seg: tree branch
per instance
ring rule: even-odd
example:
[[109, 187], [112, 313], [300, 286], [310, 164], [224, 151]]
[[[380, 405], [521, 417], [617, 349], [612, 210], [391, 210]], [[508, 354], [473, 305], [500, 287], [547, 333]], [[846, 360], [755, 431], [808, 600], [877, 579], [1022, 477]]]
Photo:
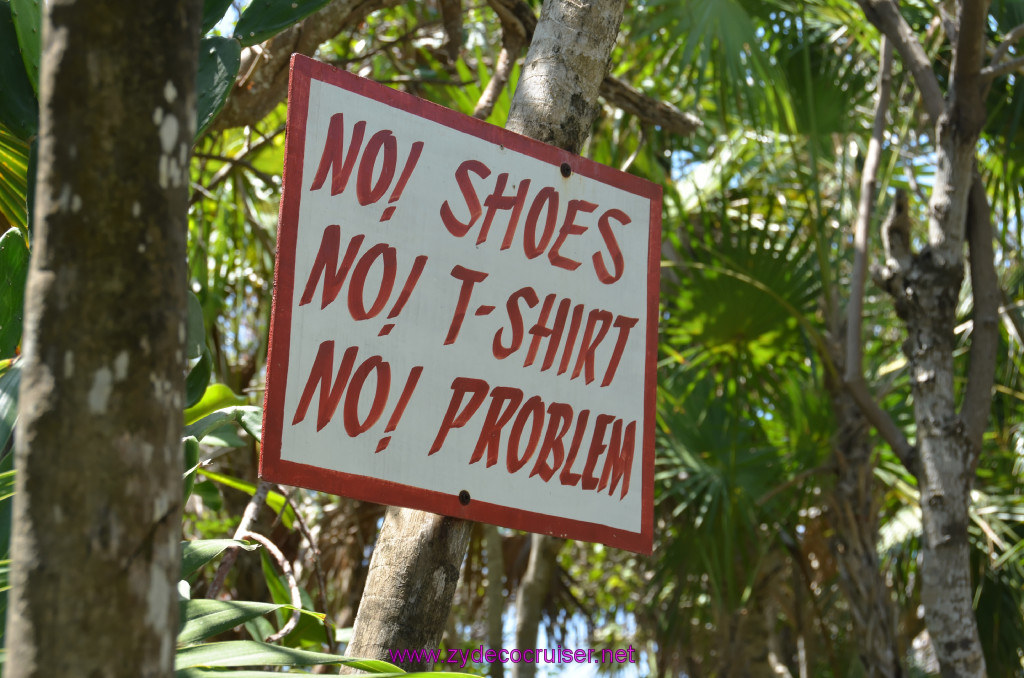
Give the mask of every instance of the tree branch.
[[[258, 484], [255, 492], [246, 506], [241, 520], [233, 536], [237, 540], [241, 540], [249, 531], [258, 514], [260, 508], [268, 495], [270, 484], [261, 480]], [[216, 598], [230, 570], [237, 559], [239, 550], [237, 547], [231, 547], [225, 553], [207, 593], [207, 598], [212, 599]]]
[[[305, 520], [290, 496], [281, 485], [276, 485], [276, 489], [283, 497], [295, 516], [295, 523], [301, 533], [306, 540], [312, 553], [312, 562], [318, 586], [318, 600], [321, 609], [325, 615], [326, 642], [331, 653], [336, 651], [335, 635], [329, 626], [333, 626], [333, 621], [328, 625], [327, 615], [328, 611], [328, 604], [326, 594], [326, 581], [321, 564], [321, 554], [313, 535]], [[283, 514], [283, 510], [279, 516]]]
[[461, 0], [438, 0], [438, 5], [441, 12], [443, 27], [447, 39], [443, 47], [451, 63], [457, 62], [461, 50], [463, 39], [463, 17]]
[[958, 7], [959, 20], [957, 23], [959, 30], [956, 36], [956, 48], [954, 52], [953, 74], [954, 80], [966, 81], [975, 77], [980, 70], [985, 53], [985, 35], [989, 0], [959, 0]]
[[881, 39], [881, 60], [878, 83], [878, 92], [872, 134], [869, 142], [861, 179], [861, 187], [857, 218], [854, 230], [854, 262], [851, 280], [850, 303], [848, 309], [844, 382], [851, 382], [861, 378], [863, 371], [863, 354], [861, 340], [863, 302], [865, 291], [868, 260], [867, 252], [871, 217], [881, 153], [882, 141], [890, 99], [892, 78], [891, 73], [893, 58], [892, 43], [883, 35]]
[[[489, 4], [498, 16], [502, 29], [502, 47], [495, 65], [492, 77], [481, 96], [473, 112], [473, 116], [485, 120], [489, 117], [501, 92], [507, 85], [514, 66], [524, 46], [530, 43], [536, 23], [535, 18], [527, 6], [527, 12], [515, 11], [499, 0], [490, 0]], [[524, 22], [530, 23], [528, 28]]]
[[517, 44], [513, 46], [506, 44], [500, 51], [492, 76], [473, 111], [473, 117], [485, 120], [489, 117], [500, 94], [507, 84], [517, 56], [521, 50], [521, 45]]
[[225, 163], [238, 166], [247, 169], [267, 185], [274, 184], [274, 175], [258, 169], [246, 157], [234, 157], [215, 154], [203, 153], [194, 153], [193, 157]]
[[921, 93], [926, 112], [935, 125], [946, 106], [938, 81], [926, 52], [914, 33], [900, 13], [897, 6], [893, 0], [857, 0], [868, 20], [892, 41], [902, 60], [910, 70]]
[[[533, 33], [537, 25], [537, 18], [532, 8], [523, 0], [488, 0], [488, 4], [495, 12], [506, 29], [511, 29], [518, 33], [521, 40], [525, 44], [532, 42]], [[513, 28], [518, 25], [518, 29]]]
[[970, 272], [974, 304], [970, 359], [960, 416], [964, 424], [965, 433], [973, 458], [970, 464], [975, 464], [980, 453], [984, 431], [987, 425], [991, 407], [999, 337], [998, 322], [1001, 291], [994, 264], [993, 233], [989, 203], [981, 178], [976, 174], [973, 179], [969, 198], [967, 235], [969, 250]]
[[636, 116], [645, 124], [658, 126], [667, 132], [683, 135], [688, 135], [704, 125], [696, 115], [680, 110], [670, 103], [655, 99], [617, 78], [608, 75], [601, 84], [600, 95], [609, 103], [625, 112]]
[[319, 45], [336, 36], [347, 28], [355, 27], [370, 14], [382, 8], [399, 4], [399, 0], [336, 0], [317, 12], [262, 44], [242, 49], [240, 75], [223, 109], [213, 124], [213, 128], [218, 130], [253, 124], [267, 115], [286, 96], [291, 54], [298, 52], [308, 56], [313, 54]]
[[1024, 56], [1007, 61], [1002, 62], [997, 65], [994, 61], [991, 65], [981, 69], [980, 74], [983, 79], [988, 83], [997, 78], [1018, 70], [1024, 67]]
[[999, 65], [1008, 53], [1010, 48], [1020, 41], [1024, 36], [1024, 24], [1020, 24], [1009, 31], [1005, 37], [996, 48], [992, 57], [989, 68], [991, 68]]
[[290, 633], [298, 624], [302, 602], [299, 588], [290, 564], [283, 554], [271, 540], [261, 534], [247, 530], [240, 538], [255, 541], [263, 546], [267, 553], [275, 560], [285, 577], [293, 608], [292, 613], [287, 623], [275, 633], [269, 636], [264, 640], [271, 643], [278, 641]]
[[863, 378], [859, 377], [853, 381], [845, 382], [844, 386], [854, 399], [865, 418], [875, 427], [879, 434], [891, 448], [899, 460], [912, 474], [916, 475], [917, 463], [917, 457], [916, 450], [908, 441], [889, 413], [882, 409], [870, 392]]
[[958, 30], [954, 52], [950, 88], [951, 115], [966, 134], [973, 135], [980, 131], [985, 119], [984, 99], [981, 94], [984, 89], [984, 83], [979, 83], [979, 77], [985, 54], [988, 0], [961, 0], [958, 4]]
[[[281, 126], [276, 130], [263, 138], [255, 144], [246, 148], [234, 157], [213, 156], [206, 154], [195, 153], [195, 157], [214, 159], [225, 163], [213, 176], [206, 186], [201, 186], [197, 184], [192, 185], [198, 191], [191, 196], [189, 206], [193, 205], [203, 197], [215, 199], [212, 195], [213, 189], [225, 180], [236, 165], [246, 166], [256, 171], [247, 158], [253, 153], [257, 152], [270, 143], [278, 136], [285, 131], [285, 127]], [[266, 183], [270, 183], [262, 173], [258, 173]]]
[[[239, 77], [233, 91], [213, 125], [216, 130], [255, 124], [272, 110], [287, 95], [288, 65], [292, 53], [313, 54], [318, 46], [350, 27], [357, 25], [372, 12], [399, 4], [401, 0], [337, 0], [298, 24], [264, 43], [243, 50]], [[600, 95], [610, 104], [638, 117], [643, 123], [662, 127], [666, 131], [678, 134], [689, 134], [702, 125], [700, 119], [666, 102], [658, 100], [632, 87], [618, 78], [607, 76], [600, 86]], [[506, 34], [522, 35], [521, 45], [529, 45], [538, 22], [532, 8], [523, 0], [487, 0], [507, 29]], [[509, 61], [509, 72], [515, 59]]]

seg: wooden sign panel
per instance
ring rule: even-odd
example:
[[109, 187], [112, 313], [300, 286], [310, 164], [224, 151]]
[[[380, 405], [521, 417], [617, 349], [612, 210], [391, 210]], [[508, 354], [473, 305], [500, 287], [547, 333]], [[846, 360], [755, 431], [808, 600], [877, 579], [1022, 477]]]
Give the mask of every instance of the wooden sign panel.
[[284, 176], [265, 404], [261, 474], [266, 479], [361, 499], [649, 552], [652, 544], [655, 387], [661, 192], [656, 185], [297, 55], [292, 60]]

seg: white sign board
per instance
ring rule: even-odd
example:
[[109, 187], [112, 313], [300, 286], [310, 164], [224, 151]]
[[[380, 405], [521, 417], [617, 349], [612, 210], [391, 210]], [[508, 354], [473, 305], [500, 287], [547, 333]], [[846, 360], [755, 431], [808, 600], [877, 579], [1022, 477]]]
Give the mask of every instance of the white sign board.
[[356, 498], [649, 552], [652, 544], [655, 373], [661, 193], [659, 186], [297, 55], [292, 61], [285, 163], [260, 471], [263, 478]]

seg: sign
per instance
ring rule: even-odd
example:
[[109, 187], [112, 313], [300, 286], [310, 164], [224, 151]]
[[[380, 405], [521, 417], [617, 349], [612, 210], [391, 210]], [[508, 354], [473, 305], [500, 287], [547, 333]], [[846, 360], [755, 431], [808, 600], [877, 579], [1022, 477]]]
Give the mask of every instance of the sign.
[[361, 499], [648, 552], [652, 546], [655, 391], [661, 191], [653, 184], [297, 55], [292, 59], [286, 148], [260, 470], [262, 478]]

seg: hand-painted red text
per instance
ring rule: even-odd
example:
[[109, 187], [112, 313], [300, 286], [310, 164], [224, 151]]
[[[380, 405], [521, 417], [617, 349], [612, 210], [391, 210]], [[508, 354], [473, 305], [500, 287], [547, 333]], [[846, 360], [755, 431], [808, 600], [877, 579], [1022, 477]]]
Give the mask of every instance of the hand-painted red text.
[[[373, 427], [380, 419], [386, 408], [391, 386], [391, 365], [377, 354], [357, 365], [358, 347], [349, 347], [343, 353], [337, 373], [334, 372], [335, 341], [323, 341], [319, 348], [292, 420], [293, 427], [304, 420], [314, 395], [318, 393], [317, 424], [316, 430], [320, 431], [331, 421], [344, 395], [342, 418], [345, 431], [349, 437], [356, 437]], [[393, 412], [384, 431], [388, 433], [396, 429], [424, 368], [417, 366], [412, 368]], [[358, 407], [361, 394], [371, 373], [374, 375], [374, 394], [369, 410], [364, 416], [360, 416]], [[377, 452], [382, 451], [390, 441], [390, 435], [378, 442]]]
[[[394, 290], [397, 274], [396, 248], [383, 244], [378, 244], [369, 248], [356, 260], [365, 237], [361, 234], [350, 239], [340, 262], [341, 239], [340, 226], [331, 224], [324, 231], [323, 238], [299, 303], [301, 307], [311, 302], [322, 279], [321, 309], [325, 308], [336, 299], [350, 271], [352, 275], [347, 296], [347, 305], [352, 319], [359, 321], [375, 317], [384, 309]], [[387, 318], [396, 319], [411, 295], [427, 261], [427, 255], [419, 255], [414, 260], [408, 276]], [[379, 262], [382, 269], [381, 283], [368, 307], [366, 301], [366, 285], [368, 273]], [[394, 323], [388, 323], [380, 330], [379, 337], [387, 334], [394, 328]]]
[[[583, 304], [573, 304], [571, 299], [551, 293], [545, 296], [542, 303], [533, 287], [522, 287], [509, 296], [505, 304], [509, 324], [499, 329], [493, 336], [492, 353], [496, 359], [505, 360], [523, 348], [526, 333], [532, 335], [523, 358], [523, 367], [534, 365], [542, 348], [544, 352], [538, 371], [544, 372], [558, 364], [556, 375], [562, 375], [571, 369], [570, 380], [583, 376], [588, 385], [595, 380], [598, 350], [612, 329], [616, 329], [613, 349], [602, 361], [604, 369], [601, 387], [609, 386], [614, 378], [632, 330], [638, 322], [638, 318], [619, 315], [600, 309], [586, 310]], [[487, 278], [489, 274], [455, 265], [450, 274], [461, 282], [458, 302], [444, 343], [448, 345], [456, 341], [467, 314], [474, 286]], [[532, 325], [527, 330], [523, 307], [534, 309], [540, 304]], [[477, 315], [486, 315], [495, 309], [491, 306], [480, 306]]]
[[[453, 380], [451, 400], [430, 450], [431, 455], [441, 450], [449, 431], [469, 425], [489, 395], [490, 402], [483, 419], [479, 436], [469, 463], [476, 463], [485, 458], [486, 467], [497, 465], [504, 448], [506, 471], [516, 473], [533, 461], [529, 476], [539, 476], [545, 482], [551, 481], [557, 471], [560, 484], [570, 486], [580, 485], [583, 490], [607, 491], [612, 497], [621, 479], [620, 501], [628, 492], [636, 438], [636, 421], [627, 422], [610, 414], [592, 414], [588, 408], [575, 413], [570, 404], [554, 402], [547, 404], [538, 396], [526, 397], [521, 389], [499, 386], [493, 388], [484, 380], [459, 376]], [[576, 461], [584, 442], [589, 437], [581, 472], [575, 471]], [[600, 476], [595, 475], [601, 456], [606, 454]]]
[[[498, 174], [491, 191], [482, 204], [472, 176], [486, 180], [493, 172], [479, 160], [466, 160], [454, 172], [468, 215], [463, 221], [448, 200], [441, 205], [440, 214], [444, 226], [456, 238], [466, 237], [483, 215], [476, 238], [476, 244], [481, 245], [487, 241], [491, 227], [498, 212], [509, 212], [500, 249], [506, 250], [512, 247], [521, 216], [530, 195], [531, 179], [520, 179], [515, 191], [506, 192], [510, 177], [509, 173]], [[521, 238], [523, 252], [528, 259], [534, 259], [546, 253], [551, 266], [573, 271], [583, 264], [562, 250], [568, 245], [568, 251], [572, 251], [572, 241], [590, 230], [586, 216], [597, 212], [599, 206], [595, 203], [579, 199], [569, 200], [559, 220], [561, 198], [557, 188], [547, 186], [539, 189], [529, 201]], [[596, 223], [605, 250], [593, 251], [590, 257], [595, 274], [601, 283], [613, 284], [624, 274], [624, 259], [612, 225], [624, 226], [631, 223], [631, 218], [621, 210], [613, 208], [602, 211]]]
[[[381, 130], [371, 136], [361, 157], [356, 175], [356, 192], [358, 203], [364, 207], [378, 202], [388, 191], [396, 173], [398, 161], [398, 142], [392, 130]], [[324, 148], [319, 165], [310, 188], [312, 192], [322, 188], [329, 172], [331, 176], [331, 196], [344, 192], [362, 147], [366, 129], [366, 121], [359, 121], [354, 124], [347, 153], [344, 148], [345, 125], [343, 113], [337, 113], [331, 117]], [[389, 205], [381, 216], [380, 221], [388, 221], [394, 213], [399, 199], [415, 168], [424, 146], [423, 141], [416, 141], [412, 145], [398, 181], [388, 200]], [[380, 165], [379, 174], [374, 178], [374, 170]]]

